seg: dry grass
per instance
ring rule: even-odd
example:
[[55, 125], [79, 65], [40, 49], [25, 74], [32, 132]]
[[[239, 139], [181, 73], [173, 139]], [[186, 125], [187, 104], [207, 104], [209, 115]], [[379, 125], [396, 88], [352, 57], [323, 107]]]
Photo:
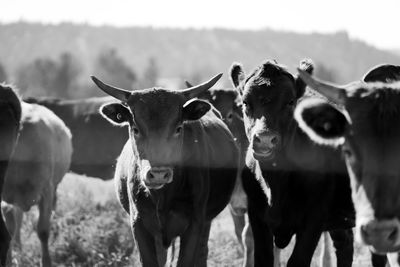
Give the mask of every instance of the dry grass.
[[[50, 250], [54, 266], [140, 266], [138, 255], [135, 248], [128, 222], [128, 217], [117, 202], [115, 195], [112, 181], [106, 182], [91, 178], [68, 174], [58, 188], [58, 204], [52, 220], [52, 230], [50, 238]], [[209, 267], [220, 266], [242, 266], [242, 254], [234, 236], [233, 225], [229, 212], [225, 210], [214, 221], [209, 242], [209, 254], [208, 263]], [[33, 208], [30, 212], [25, 214], [21, 238], [23, 249], [13, 248], [13, 266], [40, 266], [40, 244], [34, 230], [37, 218], [37, 209]], [[354, 266], [370, 266], [369, 255], [365, 249], [356, 245]], [[283, 267], [293, 247], [283, 250], [281, 263]], [[314, 255], [312, 266], [319, 266], [319, 261], [320, 250], [319, 246]]]

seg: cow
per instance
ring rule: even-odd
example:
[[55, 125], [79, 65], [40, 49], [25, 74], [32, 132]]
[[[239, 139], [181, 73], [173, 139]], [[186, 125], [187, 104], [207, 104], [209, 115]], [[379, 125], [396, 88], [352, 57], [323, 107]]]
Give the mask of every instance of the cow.
[[98, 110], [103, 104], [115, 101], [113, 97], [96, 97], [83, 99], [71, 100], [52, 98], [31, 98], [24, 98], [24, 102], [40, 104], [50, 109], [63, 120], [72, 133], [72, 137], [73, 151], [70, 170], [75, 173], [99, 178], [103, 180], [109, 180], [113, 178], [114, 174], [116, 160], [128, 138], [128, 134], [126, 130], [120, 127], [113, 127], [99, 114]]
[[[301, 103], [296, 110], [296, 119], [300, 126], [311, 139], [318, 144], [322, 144], [339, 148], [342, 152], [345, 159], [351, 182], [352, 196], [356, 210], [356, 239], [370, 247], [373, 252], [384, 253], [400, 251], [400, 240], [398, 233], [400, 225], [398, 219], [400, 215], [398, 211], [400, 200], [397, 196], [399, 191], [398, 178], [399, 170], [394, 161], [399, 154], [396, 142], [399, 131], [397, 125], [400, 120], [396, 106], [400, 101], [399, 93], [400, 87], [400, 66], [386, 64], [374, 67], [363, 77], [362, 81], [352, 83], [346, 86], [338, 86], [317, 80], [300, 71], [300, 75], [307, 84], [327, 99], [315, 101], [307, 100]], [[386, 260], [378, 255], [372, 255], [373, 266], [384, 266]], [[388, 255], [390, 260], [394, 255]]]
[[180, 237], [180, 249], [177, 266], [207, 266], [207, 243], [212, 219], [223, 210], [229, 202], [238, 173], [239, 152], [231, 133], [221, 119], [219, 112], [215, 110], [209, 102], [195, 98], [195, 97], [215, 84], [222, 74], [221, 74], [200, 85], [184, 90], [172, 90], [160, 88], [152, 88], [133, 91], [129, 91], [108, 85], [93, 77], [94, 83], [103, 91], [121, 101], [121, 103], [104, 104], [100, 109], [101, 114], [114, 125], [129, 126], [129, 137], [118, 159], [114, 178], [120, 203], [130, 217], [131, 228], [138, 247], [143, 266], [164, 266], [166, 259], [166, 250], [176, 237]]
[[[22, 101], [14, 96], [15, 105], [19, 105], [21, 109], [19, 136], [15, 148], [15, 150], [9, 162], [4, 181], [2, 193], [2, 208], [6, 224], [9, 231], [17, 245], [21, 245], [20, 234], [20, 230], [22, 218], [22, 212], [27, 211], [34, 205], [38, 205], [39, 209], [39, 217], [37, 227], [37, 233], [41, 243], [42, 253], [42, 266], [51, 266], [51, 262], [48, 245], [51, 215], [56, 203], [56, 192], [57, 186], [69, 169], [72, 152], [71, 136], [70, 132], [61, 119], [56, 116], [52, 111], [42, 106], [34, 104], [29, 104]], [[14, 127], [19, 123], [9, 126], [14, 132]], [[8, 111], [9, 114], [17, 118], [16, 115]], [[5, 89], [11, 91], [10, 86]], [[1, 130], [6, 132], [6, 127]]]
[[[315, 146], [296, 124], [293, 115], [294, 108], [301, 97], [305, 97], [305, 83], [299, 78], [294, 76], [284, 67], [275, 61], [267, 60], [248, 75], [246, 75], [241, 64], [234, 63], [230, 71], [233, 84], [238, 91], [242, 101], [244, 122], [249, 144], [246, 157], [246, 163], [248, 170], [247, 178], [243, 178], [243, 185], [249, 200], [248, 206], [250, 221], [255, 241], [255, 266], [273, 266], [272, 243], [280, 249], [287, 246], [293, 235], [296, 235], [296, 242], [292, 253], [288, 260], [287, 266], [309, 266], [322, 232], [329, 231], [335, 246], [338, 266], [351, 266], [353, 258], [353, 237], [351, 228], [354, 224], [354, 209], [351, 199], [351, 192], [344, 163], [337, 151], [323, 147]], [[314, 69], [311, 61], [303, 60], [300, 65], [303, 70], [311, 73]]]
[[[238, 96], [237, 91], [232, 88], [212, 88], [199, 96], [200, 98], [208, 100], [220, 113], [223, 120], [231, 131], [240, 150], [240, 170], [242, 170], [245, 164], [245, 156], [248, 145], [248, 141], [245, 132], [242, 116], [241, 108], [238, 102]], [[250, 224], [246, 220], [245, 216], [247, 212], [247, 196], [243, 189], [242, 181], [242, 177], [238, 176], [233, 194], [232, 195], [229, 205], [231, 215], [234, 223], [235, 233], [238, 241], [244, 254], [243, 267], [250, 267], [254, 265], [253, 261], [254, 245]], [[185, 81], [187, 87], [192, 87], [191, 82]]]
[[[2, 195], [4, 182], [6, 175], [7, 168], [15, 147], [20, 128], [21, 114], [21, 105], [17, 94], [12, 87], [5, 84], [0, 84], [0, 112], [2, 115], [0, 118], [0, 134], [1, 150], [0, 155], [1, 159], [0, 164], [0, 198]], [[5, 266], [7, 260], [7, 256], [10, 244], [11, 238], [2, 216], [0, 216], [0, 266]]]

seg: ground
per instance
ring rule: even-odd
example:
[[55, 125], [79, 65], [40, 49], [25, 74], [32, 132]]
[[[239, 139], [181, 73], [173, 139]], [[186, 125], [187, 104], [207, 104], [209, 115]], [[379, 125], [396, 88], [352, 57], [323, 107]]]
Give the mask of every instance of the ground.
[[[127, 216], [118, 203], [114, 191], [113, 181], [106, 182], [93, 178], [68, 173], [59, 186], [57, 206], [52, 222], [52, 231], [50, 237], [50, 250], [54, 266], [140, 266], [137, 252], [135, 248]], [[242, 266], [242, 254], [234, 234], [232, 220], [228, 211], [224, 210], [213, 223], [209, 243], [209, 252], [208, 263], [209, 267], [220, 266]], [[30, 212], [25, 214], [21, 237], [22, 243], [22, 248], [13, 248], [13, 266], [39, 266], [40, 260], [40, 243], [34, 231], [37, 214], [37, 209], [33, 207]], [[353, 266], [360, 267], [370, 266], [369, 254], [366, 248], [362, 248], [356, 243], [355, 248], [355, 257]], [[281, 262], [284, 267], [290, 253], [292, 246], [282, 252]], [[312, 266], [319, 266], [320, 250], [320, 245], [314, 255]]]

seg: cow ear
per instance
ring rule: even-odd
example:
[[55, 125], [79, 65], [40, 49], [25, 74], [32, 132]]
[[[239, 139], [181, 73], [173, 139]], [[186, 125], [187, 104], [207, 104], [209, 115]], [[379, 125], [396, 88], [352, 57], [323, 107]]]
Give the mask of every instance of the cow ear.
[[183, 105], [183, 119], [186, 120], [197, 120], [199, 119], [208, 112], [211, 108], [211, 104], [208, 102], [203, 100], [197, 99], [192, 99], [188, 101]]
[[245, 73], [241, 64], [236, 62], [234, 62], [231, 67], [230, 70], [230, 77], [233, 85], [239, 92], [237, 93], [241, 94], [239, 86], [242, 80], [243, 81], [245, 78]]
[[109, 104], [105, 104], [101, 106], [99, 112], [100, 110], [101, 115], [114, 125], [123, 126], [128, 125], [130, 120], [131, 120], [131, 114], [128, 108], [123, 105], [119, 103], [111, 103]]
[[[314, 68], [314, 64], [311, 59], [304, 59], [300, 61], [299, 67], [300, 69], [305, 71], [311, 75], [313, 74]], [[307, 84], [297, 75], [296, 80], [295, 78], [296, 88], [296, 97], [299, 98], [304, 94]]]
[[343, 144], [345, 132], [349, 124], [349, 122], [343, 113], [322, 99], [306, 99], [298, 104], [295, 111], [295, 118], [302, 130], [316, 143], [331, 146], [338, 146]]

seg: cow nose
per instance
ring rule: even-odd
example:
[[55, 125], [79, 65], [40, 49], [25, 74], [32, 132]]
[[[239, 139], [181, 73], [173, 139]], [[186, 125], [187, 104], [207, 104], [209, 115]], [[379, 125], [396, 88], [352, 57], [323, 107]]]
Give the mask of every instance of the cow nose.
[[280, 138], [277, 134], [271, 133], [257, 133], [259, 134], [255, 134], [253, 140], [253, 144], [255, 147], [256, 148], [263, 148], [272, 149], [276, 147], [280, 142]]
[[173, 172], [171, 168], [160, 168], [154, 167], [147, 171], [146, 179], [150, 182], [159, 183], [169, 183], [172, 179]]
[[362, 225], [360, 230], [361, 232], [361, 236], [363, 240], [367, 245], [371, 245], [377, 250], [381, 252], [385, 252], [389, 251], [394, 247], [399, 245], [399, 236], [400, 224], [397, 219], [393, 219], [389, 220], [372, 220]]

